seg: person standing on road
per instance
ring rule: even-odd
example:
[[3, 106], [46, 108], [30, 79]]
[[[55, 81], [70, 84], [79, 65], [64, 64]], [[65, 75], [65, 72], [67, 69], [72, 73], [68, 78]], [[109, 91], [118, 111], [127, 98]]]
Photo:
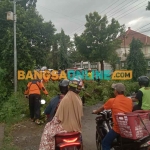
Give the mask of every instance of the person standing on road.
[[132, 112], [132, 101], [131, 99], [124, 96], [125, 88], [124, 84], [120, 83], [116, 83], [118, 84], [113, 84], [112, 87], [114, 89], [114, 93], [116, 97], [115, 98], [111, 98], [102, 106], [98, 109], [97, 110], [93, 110], [93, 113], [96, 114], [103, 111], [104, 109], [106, 110], [111, 109], [112, 113], [113, 122], [114, 124], [113, 123], [113, 128], [109, 131], [102, 141], [102, 149], [105, 150], [109, 150], [111, 149], [111, 145], [115, 138], [119, 136], [120, 132], [115, 116], [116, 114], [121, 113]]
[[35, 121], [36, 124], [41, 124], [40, 119], [40, 109], [41, 101], [40, 103], [41, 99], [41, 89], [45, 95], [48, 95], [48, 93], [43, 84], [41, 81], [42, 80], [36, 79], [38, 80], [33, 80], [28, 83], [26, 89], [24, 93], [25, 96], [29, 98], [29, 105], [30, 115], [31, 121], [35, 122], [33, 121]]

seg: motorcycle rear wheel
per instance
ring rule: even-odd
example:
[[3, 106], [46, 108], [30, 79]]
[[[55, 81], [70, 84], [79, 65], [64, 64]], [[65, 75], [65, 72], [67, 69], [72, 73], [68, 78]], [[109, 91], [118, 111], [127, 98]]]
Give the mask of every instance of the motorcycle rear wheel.
[[102, 150], [101, 138], [99, 136], [96, 130], [96, 144], [97, 150]]

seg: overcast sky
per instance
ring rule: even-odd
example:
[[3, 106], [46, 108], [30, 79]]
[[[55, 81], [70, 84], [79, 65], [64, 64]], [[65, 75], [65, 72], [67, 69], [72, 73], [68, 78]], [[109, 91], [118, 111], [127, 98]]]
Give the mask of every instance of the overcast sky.
[[88, 13], [96, 11], [102, 16], [106, 14], [109, 21], [112, 17], [119, 21], [120, 24], [125, 24], [126, 28], [131, 27], [131, 29], [142, 33], [150, 36], [150, 11], [146, 11], [146, 7], [148, 3], [148, 0], [37, 0], [37, 9], [39, 12], [43, 17], [45, 21], [52, 21], [52, 22], [57, 30], [57, 32], [60, 32], [61, 28], [65, 31], [65, 34], [70, 35], [72, 38], [75, 33], [80, 34], [82, 33], [84, 29], [84, 25], [86, 21], [85, 19], [85, 15], [90, 14]]

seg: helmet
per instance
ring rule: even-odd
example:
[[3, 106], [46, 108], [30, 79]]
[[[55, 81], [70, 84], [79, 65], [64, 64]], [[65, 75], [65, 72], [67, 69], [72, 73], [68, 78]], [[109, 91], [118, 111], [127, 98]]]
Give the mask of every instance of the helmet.
[[76, 76], [77, 77], [73, 77], [69, 82], [69, 90], [70, 90], [78, 94], [81, 90], [83, 85], [83, 82], [81, 78]]
[[60, 81], [59, 84], [59, 88], [62, 94], [66, 94], [68, 91], [69, 80], [68, 79], [64, 79]]
[[149, 83], [149, 78], [146, 76], [140, 76], [139, 78], [138, 76], [138, 81], [140, 86], [143, 86], [148, 87]]

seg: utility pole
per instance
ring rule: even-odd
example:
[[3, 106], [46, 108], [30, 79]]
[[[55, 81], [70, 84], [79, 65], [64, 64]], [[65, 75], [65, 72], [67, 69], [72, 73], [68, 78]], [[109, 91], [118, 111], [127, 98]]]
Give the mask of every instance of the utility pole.
[[17, 20], [16, 13], [16, 0], [12, 1], [14, 2], [14, 11], [13, 15], [14, 19], [13, 17], [14, 25], [14, 91], [16, 94], [17, 90], [17, 54], [16, 41], [16, 24]]
[[14, 25], [14, 91], [16, 94], [17, 90], [17, 55], [16, 40], [16, 24], [17, 20], [16, 13], [16, 1], [18, 0], [13, 0], [13, 12], [9, 11], [8, 13], [7, 11], [7, 20], [9, 20], [13, 21]]

